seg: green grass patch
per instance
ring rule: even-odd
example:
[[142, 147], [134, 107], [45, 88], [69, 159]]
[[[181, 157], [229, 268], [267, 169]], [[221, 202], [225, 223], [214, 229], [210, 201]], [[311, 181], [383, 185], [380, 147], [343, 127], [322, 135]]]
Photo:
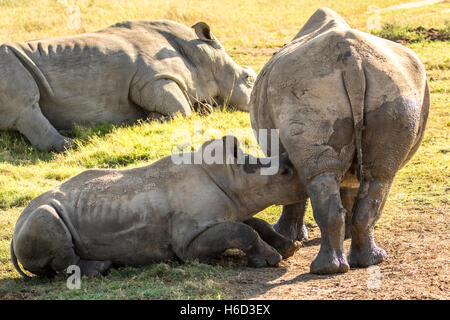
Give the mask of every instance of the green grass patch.
[[374, 30], [370, 31], [375, 35], [389, 40], [405, 43], [410, 43], [421, 42], [426, 40], [431, 41], [450, 41], [450, 22], [447, 21], [444, 27], [440, 28], [441, 29], [433, 28], [427, 29], [421, 26], [417, 27], [413, 27], [408, 25], [405, 26], [394, 23], [384, 23], [380, 30]]

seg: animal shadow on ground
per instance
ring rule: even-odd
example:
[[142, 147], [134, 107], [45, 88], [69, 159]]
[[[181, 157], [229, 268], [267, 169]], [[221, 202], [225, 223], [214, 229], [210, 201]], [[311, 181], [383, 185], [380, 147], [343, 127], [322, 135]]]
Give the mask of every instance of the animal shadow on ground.
[[321, 242], [321, 238], [313, 238], [315, 239], [308, 240], [303, 242], [302, 245], [304, 247], [315, 246], [320, 244]]
[[[319, 280], [323, 280], [331, 278], [339, 277], [341, 274], [334, 274], [324, 275], [312, 274], [308, 272], [302, 273], [291, 279], [287, 280], [273, 281], [284, 275], [287, 271], [287, 267], [281, 267], [277, 268], [271, 268], [272, 270], [267, 270], [259, 276], [254, 278], [255, 285], [248, 290], [241, 290], [241, 292], [235, 291], [238, 295], [233, 298], [240, 299], [247, 299], [258, 298], [263, 295], [267, 292], [275, 288], [280, 287], [284, 287], [288, 288], [289, 286], [301, 283], [307, 283], [311, 281]], [[246, 274], [243, 278], [247, 278]]]
[[[46, 151], [41, 151], [31, 145], [29, 141], [19, 132], [10, 130], [0, 130], [0, 163], [5, 162], [13, 165], [30, 164], [34, 164], [39, 161], [48, 163], [54, 160], [57, 153]], [[111, 123], [105, 123], [97, 125], [89, 125], [83, 126], [75, 125], [72, 130], [59, 130], [60, 134], [74, 139], [79, 143], [86, 144], [92, 137], [103, 137], [111, 133], [118, 128], [126, 128], [140, 123], [155, 122], [162, 123], [171, 119], [171, 117], [162, 115], [155, 112], [149, 112], [146, 118], [130, 123], [115, 124]], [[193, 103], [193, 110], [200, 116], [208, 116], [215, 109], [222, 111], [234, 112], [238, 110], [230, 106], [223, 106], [216, 103], [212, 105], [205, 103]], [[69, 150], [76, 150], [78, 146], [76, 142]]]
[[[46, 151], [41, 151], [31, 145], [29, 141], [24, 136], [18, 132], [9, 130], [4, 131], [0, 130], [0, 163], [3, 162], [9, 163], [14, 165], [27, 164], [34, 164], [39, 161], [48, 163], [53, 160], [58, 153]], [[84, 126], [76, 126], [71, 130], [60, 130], [61, 134], [71, 138], [76, 139], [80, 142], [85, 143], [92, 137], [101, 137], [105, 136], [113, 131], [117, 128], [130, 126], [133, 124], [126, 124], [116, 125], [109, 123], [105, 123], [100, 125]], [[78, 148], [75, 143], [71, 148], [72, 150]], [[150, 118], [149, 120], [154, 120]]]
[[[302, 273], [291, 279], [287, 280], [276, 281], [287, 273], [289, 267], [285, 265], [292, 262], [286, 261], [280, 262], [280, 265], [276, 267], [256, 268], [247, 267], [247, 259], [244, 253], [237, 249], [230, 249], [211, 260], [210, 264], [231, 268], [235, 271], [236, 276], [229, 278], [227, 285], [231, 289], [231, 294], [230, 298], [235, 299], [248, 299], [255, 298], [274, 288], [282, 286], [287, 286], [298, 283], [303, 283], [316, 280], [332, 278], [340, 275], [339, 274], [323, 275], [318, 275], [307, 272]], [[302, 248], [313, 246], [318, 246], [322, 238], [319, 237], [303, 242], [303, 245], [296, 254], [301, 254]]]

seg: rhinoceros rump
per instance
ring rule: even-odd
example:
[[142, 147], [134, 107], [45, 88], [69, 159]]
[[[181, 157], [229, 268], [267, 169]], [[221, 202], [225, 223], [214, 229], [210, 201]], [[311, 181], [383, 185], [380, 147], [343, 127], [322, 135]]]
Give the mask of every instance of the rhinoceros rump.
[[373, 239], [373, 228], [381, 213], [396, 172], [405, 165], [417, 150], [423, 137], [430, 103], [429, 94], [424, 67], [414, 53], [402, 45], [350, 28], [341, 17], [327, 8], [317, 10], [293, 40], [272, 57], [258, 76], [252, 94], [250, 105], [251, 122], [254, 129], [280, 129], [281, 153], [286, 150], [297, 171], [305, 191], [298, 194], [298, 204], [285, 207], [275, 229], [292, 239], [304, 237], [303, 217], [307, 197], [311, 201], [314, 217], [321, 231], [321, 249], [309, 269], [314, 273], [325, 273], [346, 272], [349, 268], [343, 247], [346, 219], [348, 236], [351, 230], [352, 241], [349, 256], [350, 266], [364, 267], [379, 263], [387, 256], [385, 251], [377, 247]]
[[[247, 255], [250, 265], [257, 267], [277, 264], [282, 257], [291, 256], [298, 247], [294, 242], [276, 233], [269, 224], [251, 216], [273, 204], [290, 204], [296, 202], [299, 186], [295, 171], [287, 156], [276, 156], [279, 164], [279, 171], [273, 175], [260, 175], [264, 163], [251, 160], [249, 155], [241, 159], [248, 159], [242, 164], [236, 163], [236, 158], [243, 155], [235, 138], [232, 144], [224, 138], [206, 142], [197, 153], [216, 143], [210, 150], [223, 150], [224, 164], [174, 164], [170, 156], [144, 167], [124, 170], [88, 170], [32, 200], [18, 219], [11, 244], [11, 256], [18, 271], [25, 276], [18, 266], [16, 256], [25, 269], [35, 274], [46, 275], [62, 272], [71, 265], [79, 265], [83, 274], [100, 274], [112, 265], [126, 265], [139, 266], [176, 257], [183, 260], [196, 259], [204, 261], [229, 248], [241, 248]], [[232, 160], [227, 165], [224, 159], [231, 155]], [[192, 157], [198, 156], [191, 152]]]
[[206, 23], [200, 22], [193, 26], [194, 30], [176, 22], [161, 20], [157, 21], [130, 21], [117, 24], [97, 32], [64, 37], [0, 45], [0, 129], [19, 130], [37, 149], [61, 151], [71, 143], [70, 139], [61, 135], [57, 130], [70, 130], [74, 124], [96, 124], [104, 122], [123, 123], [145, 118], [154, 113], [169, 116], [178, 112], [190, 116], [192, 103], [201, 102], [223, 101], [246, 111], [252, 86], [256, 75], [251, 69], [238, 66], [227, 54]]

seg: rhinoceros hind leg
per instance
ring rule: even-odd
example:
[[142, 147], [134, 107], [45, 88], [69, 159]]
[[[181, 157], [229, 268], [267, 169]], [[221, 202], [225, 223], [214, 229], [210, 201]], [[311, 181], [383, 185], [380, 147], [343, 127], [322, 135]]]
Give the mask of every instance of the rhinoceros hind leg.
[[31, 143], [34, 146], [40, 150], [49, 151], [53, 150], [59, 152], [61, 152], [68, 148], [72, 145], [72, 139], [62, 136], [45, 117], [42, 113], [38, 104], [37, 103], [22, 112], [16, 122], [16, 129], [24, 135]]
[[388, 258], [385, 250], [378, 248], [374, 241], [373, 232], [374, 225], [381, 215], [382, 210], [391, 186], [392, 180], [383, 182], [379, 180], [375, 180], [367, 179], [362, 182], [353, 211], [352, 220], [352, 240], [349, 255], [349, 262], [352, 267], [365, 267], [377, 264]]
[[285, 258], [292, 256], [300, 247], [300, 243], [289, 239], [275, 231], [273, 227], [270, 224], [263, 220], [258, 218], [253, 217], [243, 222], [252, 227], [259, 235], [264, 241], [274, 248]]
[[299, 241], [308, 239], [308, 232], [304, 222], [304, 217], [306, 212], [307, 206], [307, 198], [306, 195], [304, 200], [296, 204], [291, 205], [283, 206], [283, 210], [281, 215], [278, 221], [273, 227], [277, 232], [288, 238], [292, 240], [299, 240]]
[[352, 220], [352, 211], [358, 191], [358, 188], [342, 187], [340, 189], [340, 193], [342, 204], [346, 211], [345, 224], [345, 239], [347, 239], [351, 238]]
[[261, 239], [257, 232], [247, 225], [239, 222], [224, 222], [215, 225], [200, 233], [188, 246], [184, 252], [184, 256], [179, 258], [185, 260], [198, 259], [203, 262], [207, 262], [214, 257], [228, 249], [241, 249], [247, 256], [249, 266], [256, 267], [275, 266], [278, 262], [282, 260], [282, 256], [273, 248]]
[[332, 174], [325, 174], [314, 177], [307, 185], [307, 191], [310, 198], [314, 217], [321, 231], [321, 246], [318, 254], [311, 264], [310, 269], [311, 273], [321, 274], [344, 273], [348, 271], [349, 267], [344, 252], [343, 243], [345, 232], [345, 210], [342, 205], [339, 192], [339, 186], [338, 179]]
[[64, 273], [65, 269], [71, 265], [76, 265], [80, 258], [76, 254], [73, 248], [72, 236], [69, 231], [52, 206], [46, 205], [42, 205], [29, 214], [28, 218], [18, 230], [14, 234], [13, 242], [15, 254], [25, 269], [37, 275], [44, 276], [49, 276], [58, 273]]

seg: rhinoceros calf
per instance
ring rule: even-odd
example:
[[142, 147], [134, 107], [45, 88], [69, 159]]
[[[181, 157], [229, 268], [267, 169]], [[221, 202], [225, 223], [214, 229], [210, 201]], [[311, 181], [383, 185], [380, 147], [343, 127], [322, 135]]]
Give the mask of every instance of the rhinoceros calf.
[[49, 275], [64, 271], [69, 265], [78, 265], [83, 274], [93, 275], [103, 273], [112, 265], [124, 265], [139, 266], [176, 257], [185, 260], [193, 259], [206, 260], [229, 248], [240, 248], [247, 254], [249, 264], [256, 267], [276, 265], [284, 257], [292, 255], [298, 247], [294, 242], [276, 233], [270, 225], [251, 216], [272, 204], [288, 204], [297, 201], [298, 184], [295, 171], [287, 156], [273, 157], [271, 161], [278, 159], [279, 169], [275, 175], [260, 175], [262, 168], [266, 165], [248, 155], [241, 165], [235, 160], [243, 155], [237, 141], [225, 138], [207, 141], [197, 153], [222, 152], [223, 163], [201, 164], [175, 164], [170, 156], [144, 167], [122, 170], [88, 170], [32, 200], [18, 219], [11, 244], [11, 256], [16, 269], [25, 277], [17, 262], [17, 258], [26, 270], [38, 275]]
[[256, 75], [252, 69], [239, 67], [227, 54], [206, 23], [200, 22], [193, 26], [194, 30], [176, 22], [160, 20], [156, 21], [131, 21], [120, 23], [96, 32], [64, 37], [0, 45], [0, 130], [10, 129], [20, 131], [37, 149], [61, 151], [71, 143], [70, 139], [61, 135], [57, 130], [69, 131], [74, 124], [96, 124], [104, 122], [122, 123], [144, 118], [154, 113], [169, 116], [179, 113], [190, 116], [192, 103], [198, 102], [224, 101], [246, 111], [252, 87]]
[[343, 246], [346, 218], [348, 230], [352, 238], [348, 261], [352, 267], [367, 266], [379, 263], [387, 256], [385, 251], [376, 246], [373, 236], [373, 228], [381, 213], [396, 172], [407, 163], [417, 150], [423, 137], [430, 104], [428, 87], [424, 67], [414, 53], [402, 45], [350, 28], [340, 16], [328, 9], [318, 9], [293, 40], [272, 57], [258, 76], [252, 94], [250, 105], [251, 122], [254, 129], [280, 129], [281, 152], [287, 151], [304, 187], [304, 192], [298, 193], [298, 204], [285, 207], [275, 229], [290, 238], [305, 237], [303, 218], [307, 197], [311, 201], [314, 217], [321, 229], [321, 247], [309, 270], [314, 273], [326, 273], [345, 272], [349, 269]]

